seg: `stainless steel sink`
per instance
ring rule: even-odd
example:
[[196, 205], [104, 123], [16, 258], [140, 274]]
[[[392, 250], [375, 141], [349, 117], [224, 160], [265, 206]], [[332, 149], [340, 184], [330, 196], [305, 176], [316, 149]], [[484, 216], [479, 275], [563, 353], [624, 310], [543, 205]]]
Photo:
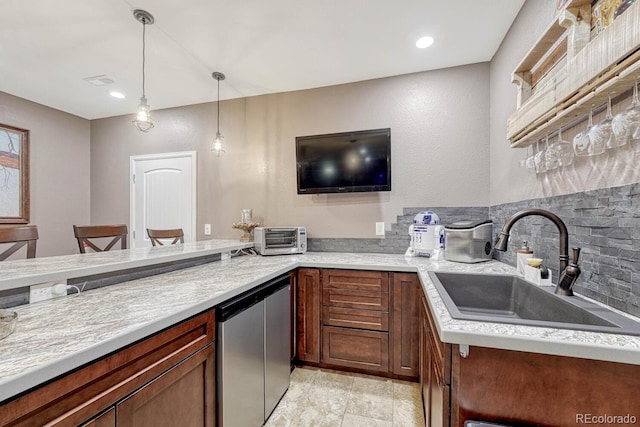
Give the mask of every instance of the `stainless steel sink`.
[[456, 319], [472, 320], [559, 328], [588, 331], [624, 334], [640, 336], [640, 323], [606, 308], [576, 296], [560, 296], [553, 293], [553, 287], [540, 287], [530, 283], [517, 276], [484, 274], [429, 272], [431, 278], [452, 317]]

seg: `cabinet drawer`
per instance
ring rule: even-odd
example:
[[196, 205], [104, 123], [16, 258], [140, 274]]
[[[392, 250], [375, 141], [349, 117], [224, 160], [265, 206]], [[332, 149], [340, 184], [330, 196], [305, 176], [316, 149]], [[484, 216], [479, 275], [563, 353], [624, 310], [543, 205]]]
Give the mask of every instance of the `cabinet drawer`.
[[323, 288], [346, 289], [366, 291], [389, 292], [389, 275], [387, 272], [369, 271], [341, 270], [327, 269], [321, 270], [321, 279]]
[[359, 330], [347, 328], [339, 328], [326, 325], [323, 329], [323, 350], [322, 359], [323, 363], [362, 369], [379, 372], [389, 372], [389, 361], [388, 352], [389, 344], [387, 332], [369, 331]]
[[389, 307], [389, 293], [370, 291], [343, 289], [323, 288], [323, 305], [327, 306], [348, 308], [369, 310], [388, 311]]
[[323, 307], [323, 324], [327, 325], [354, 328], [382, 331], [388, 331], [389, 325], [389, 316], [388, 312], [377, 311], [345, 308], [337, 307]]

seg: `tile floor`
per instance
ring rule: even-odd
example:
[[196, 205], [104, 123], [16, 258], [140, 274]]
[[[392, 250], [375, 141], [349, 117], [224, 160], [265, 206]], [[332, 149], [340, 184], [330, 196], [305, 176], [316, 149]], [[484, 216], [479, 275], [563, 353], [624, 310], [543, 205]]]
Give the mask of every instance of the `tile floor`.
[[419, 384], [371, 376], [314, 368], [303, 367], [294, 369], [291, 375], [290, 387], [266, 423], [265, 427], [392, 427], [411, 427], [424, 426], [423, 412]]

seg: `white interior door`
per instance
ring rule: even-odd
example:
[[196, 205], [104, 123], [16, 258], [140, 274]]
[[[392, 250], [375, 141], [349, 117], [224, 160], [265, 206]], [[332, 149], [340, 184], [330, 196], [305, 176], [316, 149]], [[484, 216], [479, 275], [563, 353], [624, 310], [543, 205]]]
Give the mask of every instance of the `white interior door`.
[[130, 180], [130, 207], [131, 248], [152, 246], [146, 232], [146, 228], [159, 229], [166, 229], [183, 228], [185, 242], [195, 240], [196, 220], [196, 151], [136, 156], [132, 156], [130, 162], [131, 175]]

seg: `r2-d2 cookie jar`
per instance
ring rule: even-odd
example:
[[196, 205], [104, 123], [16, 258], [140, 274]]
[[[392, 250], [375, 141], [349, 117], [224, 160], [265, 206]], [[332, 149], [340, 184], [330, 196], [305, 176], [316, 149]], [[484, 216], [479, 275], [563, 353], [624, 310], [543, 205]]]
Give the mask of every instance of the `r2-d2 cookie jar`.
[[413, 222], [409, 228], [409, 234], [411, 238], [409, 247], [404, 255], [411, 256], [420, 256], [429, 257], [435, 259], [440, 259], [443, 257], [444, 243], [444, 228], [440, 223], [438, 215], [431, 211], [422, 211], [415, 215]]

